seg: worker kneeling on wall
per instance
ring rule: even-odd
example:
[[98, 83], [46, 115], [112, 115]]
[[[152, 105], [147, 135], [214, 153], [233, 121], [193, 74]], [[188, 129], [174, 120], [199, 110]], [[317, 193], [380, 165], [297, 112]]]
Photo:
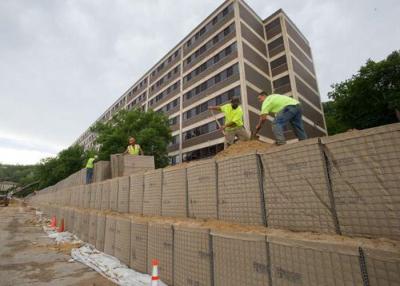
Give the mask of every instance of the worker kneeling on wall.
[[232, 145], [235, 141], [235, 137], [238, 137], [239, 140], [245, 141], [249, 140], [249, 135], [244, 127], [243, 120], [243, 112], [241, 107], [239, 98], [235, 97], [231, 99], [231, 102], [221, 106], [210, 106], [209, 109], [219, 111], [224, 113], [225, 117], [225, 124], [219, 128], [224, 131], [225, 139], [227, 146]]
[[258, 96], [258, 100], [262, 103], [260, 119], [255, 131], [256, 135], [261, 128], [263, 124], [267, 119], [268, 114], [275, 115], [272, 125], [273, 132], [275, 136], [277, 145], [282, 145], [286, 143], [284, 135], [284, 129], [287, 124], [290, 123], [293, 129], [295, 134], [299, 140], [304, 140], [308, 138], [304, 129], [302, 118], [302, 112], [301, 107], [299, 102], [291, 97], [283, 95], [277, 94], [271, 94], [269, 95], [265, 92], [261, 92]]
[[139, 144], [136, 143], [136, 139], [134, 137], [130, 137], [129, 140], [129, 144], [124, 154], [137, 155], [144, 155], [144, 153]]

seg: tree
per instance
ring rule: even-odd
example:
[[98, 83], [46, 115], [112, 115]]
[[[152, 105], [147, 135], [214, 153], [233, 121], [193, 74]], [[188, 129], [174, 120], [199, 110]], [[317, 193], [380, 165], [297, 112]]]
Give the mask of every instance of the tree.
[[337, 121], [337, 117], [336, 110], [334, 105], [334, 101], [329, 101], [327, 102], [322, 102], [323, 106], [327, 128], [328, 134], [331, 135], [344, 132], [351, 128], [338, 120]]
[[99, 160], [109, 160], [111, 154], [121, 153], [125, 151], [128, 143], [128, 138], [131, 136], [135, 137], [137, 141], [141, 146], [146, 155], [153, 155], [155, 158], [155, 163], [157, 168], [168, 166], [168, 155], [167, 148], [172, 138], [167, 117], [161, 113], [152, 111], [144, 112], [138, 109], [135, 109], [130, 111], [122, 110], [112, 117], [112, 119], [106, 122], [99, 122], [91, 128], [92, 132], [96, 133], [97, 137], [96, 142], [99, 146]]
[[54, 184], [64, 179], [83, 168], [86, 161], [89, 155], [87, 152], [84, 152], [83, 147], [78, 145], [74, 145], [62, 151], [56, 156], [58, 157], [53, 157], [44, 159], [36, 166], [34, 180], [39, 180], [38, 189], [41, 189]]
[[400, 119], [398, 111], [400, 108], [400, 51], [395, 51], [385, 59], [379, 62], [368, 60], [366, 64], [360, 68], [359, 72], [350, 79], [332, 86], [333, 90], [328, 94], [329, 98], [333, 99], [333, 103], [328, 103], [328, 109], [332, 107], [331, 113], [332, 117], [329, 118], [328, 127], [335, 132], [343, 127], [350, 128], [363, 129], [396, 122]]

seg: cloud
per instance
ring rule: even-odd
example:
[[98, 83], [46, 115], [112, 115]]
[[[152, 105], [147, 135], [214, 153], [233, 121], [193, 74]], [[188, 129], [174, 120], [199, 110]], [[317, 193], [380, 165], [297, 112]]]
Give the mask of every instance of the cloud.
[[[37, 141], [44, 146], [39, 152], [54, 154], [54, 147], [69, 146], [119, 97], [138, 79], [219, 5], [223, 1], [207, 0], [114, 0], [81, 0], [61, 1], [45, 0], [39, 1], [20, 0], [16, 1], [0, 1], [0, 53], [2, 57], [0, 64], [0, 134], [18, 135], [25, 141]], [[379, 60], [400, 46], [400, 26], [397, 19], [400, 12], [400, 5], [394, 0], [375, 1], [371, 0], [328, 0], [324, 1], [310, 0], [301, 1], [283, 0], [279, 1], [247, 0], [248, 4], [261, 16], [265, 17], [282, 7], [311, 43], [322, 97], [325, 101], [330, 84], [341, 81], [351, 76], [369, 58]]]
[[33, 150], [25, 149], [8, 148], [0, 147], [0, 163], [3, 164], [13, 164], [26, 165], [35, 164], [39, 162], [40, 160], [45, 158], [54, 156], [55, 154]]

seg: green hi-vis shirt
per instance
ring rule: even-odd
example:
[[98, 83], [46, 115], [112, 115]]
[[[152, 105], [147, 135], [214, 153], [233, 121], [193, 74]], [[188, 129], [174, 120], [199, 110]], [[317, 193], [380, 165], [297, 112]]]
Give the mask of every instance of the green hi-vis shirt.
[[231, 104], [229, 103], [220, 107], [221, 111], [224, 113], [225, 117], [225, 125], [229, 124], [230, 123], [235, 123], [235, 126], [226, 128], [226, 130], [230, 130], [234, 129], [238, 127], [242, 127], [243, 125], [243, 112], [241, 106], [239, 106], [235, 109], [233, 109]]
[[128, 153], [131, 155], [139, 155], [140, 147], [138, 144], [133, 145], [135, 146], [129, 145], [128, 148]]
[[261, 114], [277, 113], [287, 106], [292, 105], [296, 105], [300, 102], [288, 96], [277, 94], [272, 94], [268, 96], [267, 96], [262, 105], [261, 112]]
[[90, 169], [94, 168], [94, 164], [95, 158], [89, 158], [86, 165], [86, 168]]

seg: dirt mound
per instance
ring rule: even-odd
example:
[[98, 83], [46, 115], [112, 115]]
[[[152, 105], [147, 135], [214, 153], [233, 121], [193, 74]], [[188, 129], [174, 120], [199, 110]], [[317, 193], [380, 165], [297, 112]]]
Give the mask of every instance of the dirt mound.
[[254, 152], [258, 151], [259, 152], [265, 151], [270, 148], [276, 146], [273, 144], [267, 143], [257, 140], [252, 140], [248, 141], [239, 141], [236, 143], [230, 146], [226, 149], [218, 153], [215, 157], [217, 159], [243, 154]]

